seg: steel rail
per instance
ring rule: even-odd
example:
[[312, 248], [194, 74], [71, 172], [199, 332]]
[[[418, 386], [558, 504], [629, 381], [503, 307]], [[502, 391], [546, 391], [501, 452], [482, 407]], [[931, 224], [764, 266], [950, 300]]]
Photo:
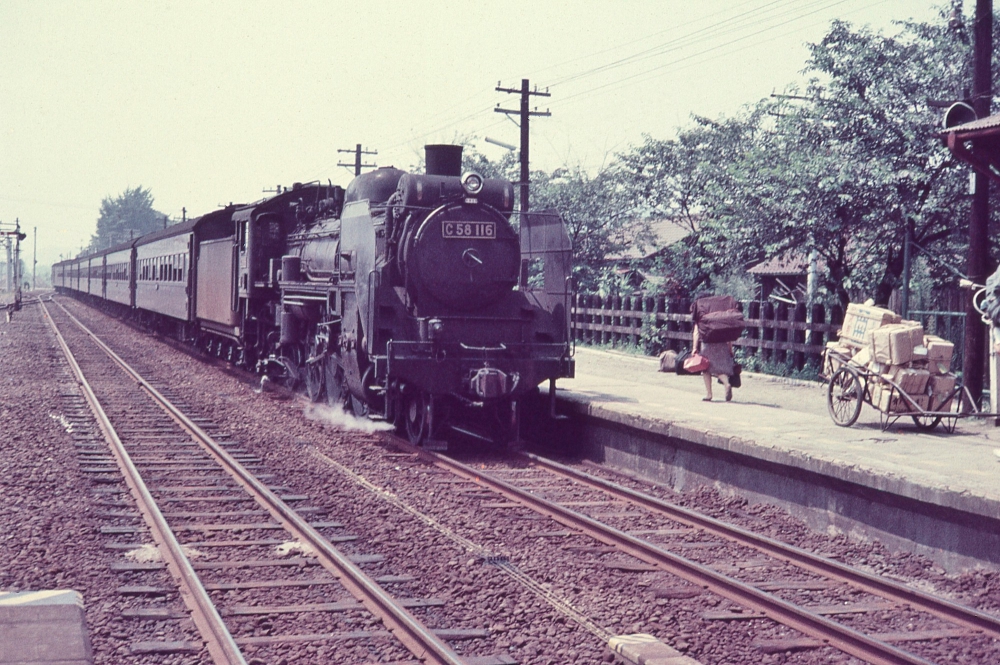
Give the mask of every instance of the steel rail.
[[676, 521], [688, 524], [713, 534], [747, 545], [773, 557], [787, 562], [814, 573], [840, 580], [878, 596], [917, 608], [967, 628], [981, 631], [995, 639], [1000, 639], [1000, 618], [986, 613], [865, 572], [787, 544], [698, 513], [591, 475], [584, 472], [532, 454], [525, 454], [534, 465], [602, 491], [619, 498], [642, 506]]
[[182, 599], [191, 612], [193, 620], [206, 643], [206, 647], [217, 664], [246, 665], [246, 661], [176, 538], [124, 446], [114, 427], [84, 375], [77, 361], [44, 303], [39, 299], [43, 311], [98, 423], [150, 531], [180, 587]]
[[67, 315], [167, 413], [218, 461], [247, 492], [253, 495], [263, 507], [295, 537], [313, 548], [321, 564], [338, 579], [345, 588], [370, 611], [381, 619], [386, 626], [415, 656], [435, 665], [465, 665], [465, 661], [447, 644], [420, 622], [380, 586], [337, 549], [313, 527], [226, 451], [208, 434], [186, 416], [74, 316], [63, 308]]
[[779, 623], [874, 665], [933, 665], [932, 662], [883, 642], [772, 595], [598, 521], [535, 495], [445, 456], [400, 443], [401, 447], [417, 452], [425, 460], [472, 482], [489, 488], [513, 501], [520, 503], [567, 526], [630, 555], [765, 615]]

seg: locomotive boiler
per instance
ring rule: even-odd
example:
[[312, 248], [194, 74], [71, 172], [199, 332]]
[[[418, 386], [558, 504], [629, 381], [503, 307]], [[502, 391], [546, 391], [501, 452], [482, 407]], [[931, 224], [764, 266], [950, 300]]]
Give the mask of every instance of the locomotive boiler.
[[517, 229], [513, 222], [513, 187], [509, 182], [460, 172], [461, 146], [427, 146], [427, 174], [411, 174], [387, 167], [357, 177], [346, 190], [342, 212], [301, 226], [288, 236], [288, 253], [281, 258], [279, 363], [303, 377], [309, 397], [347, 406], [357, 414], [377, 415], [395, 424], [412, 442], [434, 446], [446, 427], [471, 427], [502, 441], [517, 438], [520, 401], [548, 379], [554, 395], [554, 380], [574, 375], [569, 331], [570, 243], [560, 216], [549, 212], [522, 215]]

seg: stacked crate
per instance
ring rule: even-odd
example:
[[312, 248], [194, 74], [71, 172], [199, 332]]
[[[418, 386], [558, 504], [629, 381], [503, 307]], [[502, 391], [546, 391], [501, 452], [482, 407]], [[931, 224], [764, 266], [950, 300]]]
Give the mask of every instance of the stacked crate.
[[[849, 304], [838, 342], [827, 343], [827, 349], [836, 353], [827, 353], [826, 372], [832, 375], [844, 362], [879, 376], [886, 381], [869, 380], [871, 403], [886, 413], [915, 411], [913, 404], [927, 411], [949, 411], [952, 405], [949, 397], [955, 386], [956, 378], [950, 371], [954, 347], [952, 343], [933, 335], [926, 335], [920, 322], [903, 320], [890, 310], [867, 305]], [[900, 395], [899, 390], [907, 394], [912, 403]], [[897, 391], [890, 381], [899, 386]]]

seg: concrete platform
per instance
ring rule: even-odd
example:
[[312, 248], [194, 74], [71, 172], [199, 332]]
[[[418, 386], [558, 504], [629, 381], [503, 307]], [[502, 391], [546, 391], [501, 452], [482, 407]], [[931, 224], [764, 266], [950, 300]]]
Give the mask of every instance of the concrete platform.
[[52, 591], [0, 592], [0, 665], [93, 665], [93, 657], [86, 627], [82, 596], [78, 592], [70, 590], [50, 590]]
[[1000, 431], [990, 420], [961, 420], [955, 433], [917, 431], [909, 417], [882, 432], [877, 411], [865, 404], [858, 422], [851, 428], [836, 427], [827, 413], [825, 385], [746, 374], [731, 403], [724, 402], [722, 385], [713, 384], [715, 402], [705, 402], [702, 377], [659, 373], [657, 359], [577, 347], [577, 379], [559, 381], [560, 412], [571, 415], [571, 424], [561, 432], [564, 443], [598, 462], [653, 478], [680, 490], [711, 483], [754, 500], [778, 504], [805, 518], [816, 529], [878, 538], [888, 545], [928, 555], [952, 572], [974, 566], [1000, 567]]

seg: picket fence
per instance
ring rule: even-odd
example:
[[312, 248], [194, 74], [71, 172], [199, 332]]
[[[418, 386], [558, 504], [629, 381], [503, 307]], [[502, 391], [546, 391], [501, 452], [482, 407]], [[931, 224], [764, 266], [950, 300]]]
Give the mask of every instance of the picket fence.
[[[572, 315], [572, 329], [575, 340], [579, 343], [616, 347], [627, 346], [642, 348], [646, 353], [656, 354], [666, 349], [681, 350], [690, 348], [692, 337], [692, 320], [689, 300], [668, 301], [665, 297], [642, 296], [620, 297], [602, 297], [598, 295], [579, 294], [575, 297]], [[826, 307], [818, 304], [811, 307], [766, 301], [743, 301], [742, 306], [747, 323], [745, 333], [734, 345], [743, 349], [745, 355], [757, 356], [766, 363], [784, 364], [796, 370], [819, 366], [826, 342], [838, 340], [837, 333], [843, 320], [843, 310], [840, 306]], [[912, 317], [921, 321], [927, 331], [955, 342], [958, 352], [964, 329], [964, 312], [911, 312]], [[953, 365], [961, 367], [960, 356]]]

